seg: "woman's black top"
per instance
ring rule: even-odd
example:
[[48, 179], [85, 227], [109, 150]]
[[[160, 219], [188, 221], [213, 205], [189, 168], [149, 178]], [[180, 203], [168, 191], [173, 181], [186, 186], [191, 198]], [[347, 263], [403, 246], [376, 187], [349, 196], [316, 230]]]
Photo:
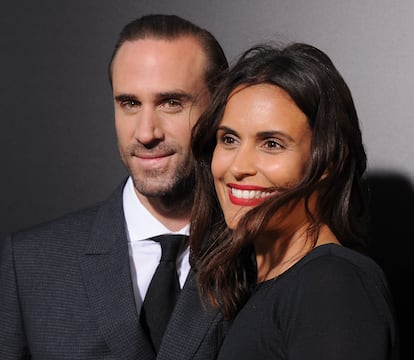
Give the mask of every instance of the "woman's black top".
[[246, 304], [237, 315], [220, 351], [219, 360], [285, 359], [291, 360], [398, 360], [398, 335], [393, 305], [385, 275], [379, 266], [368, 257], [342, 246], [331, 244], [325, 244], [317, 247], [284, 273], [273, 279], [260, 283]]

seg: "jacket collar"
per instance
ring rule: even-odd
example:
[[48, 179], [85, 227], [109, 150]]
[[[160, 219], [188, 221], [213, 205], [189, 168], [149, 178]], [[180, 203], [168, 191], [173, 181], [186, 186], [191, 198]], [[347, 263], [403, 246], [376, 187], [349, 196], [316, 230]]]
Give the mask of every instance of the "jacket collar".
[[129, 262], [129, 255], [122, 204], [122, 194], [124, 183], [119, 186], [108, 200], [102, 204], [99, 208], [86, 245], [84, 253], [80, 259], [80, 264], [83, 275], [84, 283], [89, 300], [91, 308], [95, 313], [98, 325], [108, 345], [114, 353], [119, 354], [119, 359], [154, 359], [155, 355], [147, 338], [139, 323], [138, 315], [135, 304]]

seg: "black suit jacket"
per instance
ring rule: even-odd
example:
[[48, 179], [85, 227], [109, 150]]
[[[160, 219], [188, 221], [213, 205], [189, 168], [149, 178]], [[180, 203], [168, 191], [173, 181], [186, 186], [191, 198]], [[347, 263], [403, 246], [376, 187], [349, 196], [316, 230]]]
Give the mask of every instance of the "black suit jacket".
[[[134, 299], [122, 202], [122, 184], [107, 201], [95, 207], [80, 211], [7, 237], [0, 244], [0, 360], [24, 359], [59, 360], [71, 359], [140, 360], [154, 359], [155, 355], [143, 330], [140, 325]], [[221, 343], [227, 325], [218, 312], [212, 309], [203, 309], [194, 279], [190, 273], [173, 314], [162, 343], [157, 359], [164, 360], [204, 360], [213, 359]]]

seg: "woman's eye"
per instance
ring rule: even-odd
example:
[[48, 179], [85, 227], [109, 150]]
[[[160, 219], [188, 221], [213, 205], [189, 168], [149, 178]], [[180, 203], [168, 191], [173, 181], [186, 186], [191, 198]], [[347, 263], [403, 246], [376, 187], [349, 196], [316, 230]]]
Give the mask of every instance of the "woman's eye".
[[284, 147], [277, 141], [273, 139], [268, 139], [270, 140], [266, 140], [264, 144], [265, 147], [271, 149], [279, 149]]
[[234, 137], [228, 135], [225, 135], [221, 136], [221, 141], [224, 145], [225, 144], [231, 145], [235, 143], [235, 141]]
[[237, 144], [240, 140], [236, 132], [233, 131], [226, 128], [222, 128], [224, 129], [218, 129], [216, 133], [216, 138], [217, 144], [221, 144], [224, 146], [232, 146]]
[[273, 140], [268, 140], [270, 141], [267, 141], [266, 145], [270, 148], [274, 148], [278, 146], [278, 143], [277, 142]]

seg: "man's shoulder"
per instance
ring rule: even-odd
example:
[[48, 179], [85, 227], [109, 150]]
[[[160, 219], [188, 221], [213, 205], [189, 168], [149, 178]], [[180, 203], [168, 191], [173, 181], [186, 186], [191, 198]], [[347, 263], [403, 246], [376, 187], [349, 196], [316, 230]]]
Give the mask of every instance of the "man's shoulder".
[[122, 190], [119, 186], [108, 198], [104, 200], [83, 208], [75, 210], [29, 227], [17, 231], [12, 234], [15, 242], [24, 241], [27, 239], [46, 239], [50, 238], [55, 239], [64, 239], [87, 236], [94, 225], [98, 216], [102, 216], [109, 221], [114, 221], [123, 217], [122, 208]]
[[15, 233], [15, 235], [25, 235], [44, 232], [50, 231], [54, 229], [57, 230], [63, 227], [80, 227], [83, 225], [88, 225], [94, 218], [100, 207], [102, 206], [103, 202], [101, 203], [96, 203], [96, 204], [69, 212], [54, 218], [20, 230]]

